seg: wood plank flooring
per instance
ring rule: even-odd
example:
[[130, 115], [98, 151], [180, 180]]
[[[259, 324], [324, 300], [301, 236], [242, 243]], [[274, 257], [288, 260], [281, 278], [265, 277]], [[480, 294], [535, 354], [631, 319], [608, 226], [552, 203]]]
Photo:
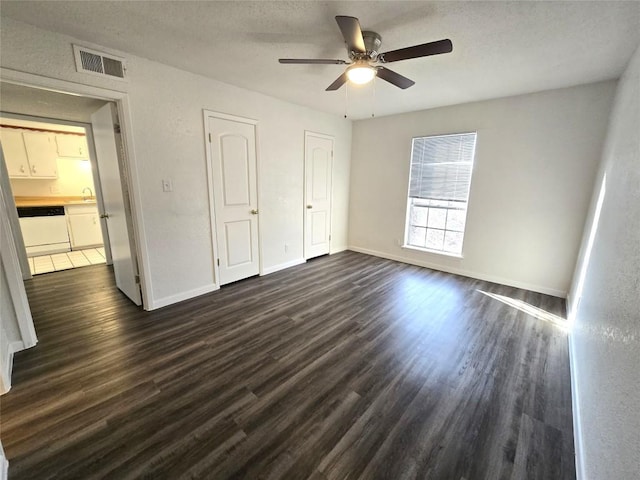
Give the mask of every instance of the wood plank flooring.
[[114, 287], [110, 267], [100, 265], [39, 276], [26, 283], [40, 344], [15, 356], [13, 389], [1, 399], [1, 439], [10, 462], [10, 479], [105, 478], [318, 479], [575, 479], [567, 335], [558, 325], [564, 317], [564, 300], [346, 251], [277, 273], [232, 284], [217, 292], [152, 312], [141, 312]]

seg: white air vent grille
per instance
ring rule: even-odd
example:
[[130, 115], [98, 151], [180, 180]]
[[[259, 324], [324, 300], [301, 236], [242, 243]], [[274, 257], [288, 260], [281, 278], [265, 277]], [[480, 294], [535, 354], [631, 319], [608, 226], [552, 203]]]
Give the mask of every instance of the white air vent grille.
[[75, 45], [73, 45], [77, 71], [101, 76], [105, 76], [120, 79], [125, 79], [126, 66], [123, 58], [121, 58]]
[[124, 66], [122, 61], [102, 56], [103, 61], [104, 73], [107, 75], [119, 77], [124, 79]]

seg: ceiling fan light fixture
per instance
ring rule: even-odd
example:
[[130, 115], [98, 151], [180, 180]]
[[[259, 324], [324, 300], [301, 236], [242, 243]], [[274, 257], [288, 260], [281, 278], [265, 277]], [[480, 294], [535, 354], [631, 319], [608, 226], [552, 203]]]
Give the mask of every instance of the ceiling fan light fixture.
[[285, 64], [307, 64], [326, 65], [330, 64], [349, 65], [337, 79], [324, 90], [329, 91], [336, 91], [348, 82], [357, 85], [363, 85], [370, 82], [376, 77], [404, 90], [414, 85], [414, 81], [382, 65], [393, 62], [453, 52], [453, 45], [450, 39], [444, 39], [385, 52], [380, 52], [382, 38], [378, 33], [371, 31], [362, 31], [358, 19], [354, 17], [337, 15], [335, 19], [342, 34], [350, 61], [326, 59], [280, 58], [279, 62]]
[[376, 69], [373, 67], [365, 63], [356, 63], [348, 68], [346, 72], [348, 78], [350, 82], [357, 84], [365, 84], [371, 81], [375, 77], [376, 73]]

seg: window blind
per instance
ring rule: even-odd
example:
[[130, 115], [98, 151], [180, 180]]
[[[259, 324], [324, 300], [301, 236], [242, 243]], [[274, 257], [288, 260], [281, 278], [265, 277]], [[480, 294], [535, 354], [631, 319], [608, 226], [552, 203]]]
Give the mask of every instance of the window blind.
[[475, 133], [460, 134], [417, 138], [413, 138], [410, 178], [409, 197], [415, 198], [448, 201], [467, 201], [468, 197], [472, 171], [476, 137]]

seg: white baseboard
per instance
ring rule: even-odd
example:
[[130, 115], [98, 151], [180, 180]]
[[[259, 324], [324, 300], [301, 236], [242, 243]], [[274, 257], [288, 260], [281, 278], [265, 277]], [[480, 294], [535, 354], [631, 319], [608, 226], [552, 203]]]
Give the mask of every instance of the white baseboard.
[[343, 246], [336, 246], [332, 248], [331, 247], [330, 254], [333, 254], [340, 253], [340, 252], [348, 250], [350, 248], [346, 245], [341, 245]]
[[349, 246], [348, 249], [353, 251], [383, 258], [400, 262], [432, 269], [468, 277], [532, 291], [562, 298], [566, 297], [567, 292], [514, 280], [456, 268], [433, 263], [426, 261], [420, 261], [405, 257], [353, 246]]
[[577, 373], [578, 367], [575, 358], [575, 346], [572, 332], [570, 331], [568, 340], [569, 344], [569, 354], [570, 372], [572, 399], [573, 428], [574, 436], [575, 465], [576, 469], [576, 479], [581, 480], [586, 479], [584, 463], [581, 422], [579, 398], [579, 391], [577, 383]]
[[167, 306], [202, 295], [215, 291], [219, 289], [219, 285], [212, 284], [185, 292], [161, 298], [162, 299], [153, 299], [150, 303], [148, 310], [153, 310]]
[[[149, 311], [164, 307], [208, 293], [218, 290], [221, 287], [212, 284], [185, 292], [157, 299], [152, 300], [148, 309]], [[266, 275], [281, 270], [305, 263], [306, 259], [300, 258], [288, 262], [264, 269], [260, 275]]]
[[266, 275], [295, 266], [305, 263], [307, 262], [304, 258], [300, 258], [294, 260], [273, 266], [272, 267], [264, 268], [260, 275], [262, 276]]

